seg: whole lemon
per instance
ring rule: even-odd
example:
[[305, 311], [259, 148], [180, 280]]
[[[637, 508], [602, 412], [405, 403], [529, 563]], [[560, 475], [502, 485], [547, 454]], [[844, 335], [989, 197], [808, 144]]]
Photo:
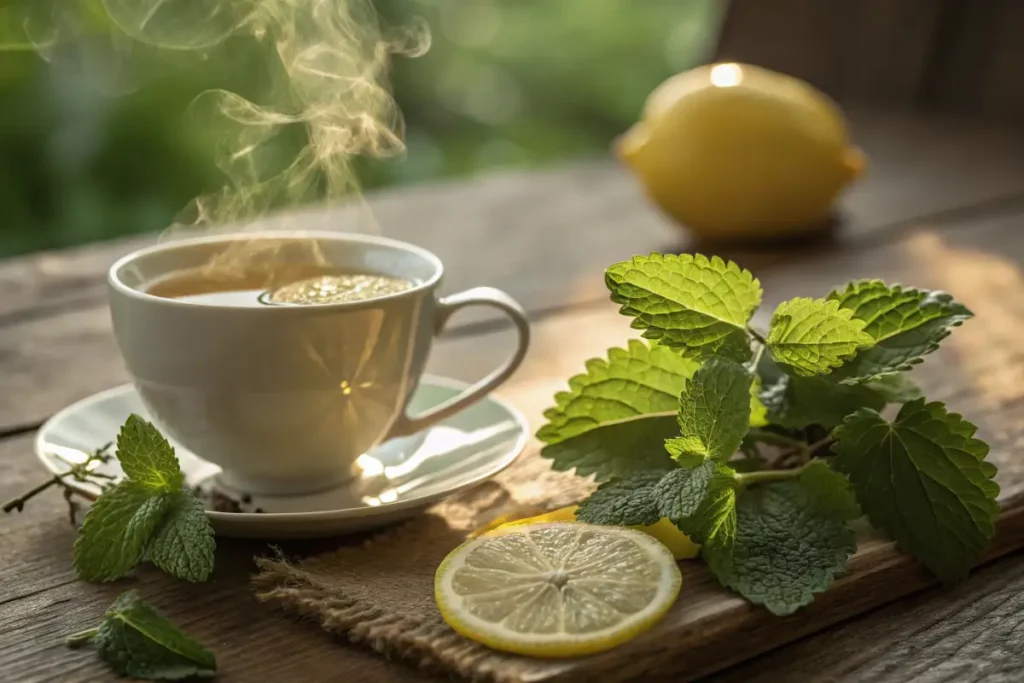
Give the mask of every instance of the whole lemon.
[[834, 102], [805, 82], [783, 74], [746, 64], [724, 63], [700, 67], [669, 78], [648, 97], [641, 120], [616, 142], [616, 154], [636, 173], [650, 196], [665, 212], [703, 238], [720, 239], [787, 237], [816, 229], [827, 223], [835, 200], [843, 188], [862, 173], [865, 162], [862, 153], [850, 145], [844, 120]]

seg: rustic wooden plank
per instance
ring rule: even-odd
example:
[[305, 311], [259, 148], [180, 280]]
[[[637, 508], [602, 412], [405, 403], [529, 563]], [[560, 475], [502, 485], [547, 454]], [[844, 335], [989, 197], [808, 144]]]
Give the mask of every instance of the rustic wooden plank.
[[[960, 330], [916, 373], [931, 397], [945, 399], [979, 425], [981, 435], [992, 442], [1005, 494], [1012, 495], [1024, 484], [1024, 462], [1017, 450], [1024, 440], [1018, 409], [1024, 399], [1024, 349], [1019, 334], [1024, 318], [1024, 301], [1006, 294], [1023, 288], [1024, 238], [1017, 230], [1021, 216], [972, 221], [943, 229], [919, 229], [897, 244], [858, 252], [827, 252], [797, 268], [775, 268], [762, 275], [767, 309], [782, 299], [799, 294], [823, 294], [830, 286], [851, 277], [873, 276], [951, 290], [979, 315]], [[27, 680], [44, 680], [64, 671], [62, 664], [94, 666], [54, 644], [60, 626], [81, 627], [110, 599], [112, 590], [71, 582], [66, 567], [71, 537], [56, 494], [49, 493], [49, 507], [29, 507], [24, 517], [4, 518], [4, 557], [0, 586], [9, 591], [20, 616], [10, 618], [0, 605], [0, 636], [0, 666], [9, 660], [25, 668]], [[260, 547], [223, 541], [225, 576], [207, 587], [183, 586], [144, 571], [138, 583], [174, 615], [217, 648], [234, 675], [256, 675], [262, 665], [283, 676], [292, 652], [341, 664], [350, 651], [330, 646], [316, 627], [307, 625], [285, 633], [271, 623], [277, 618], [252, 606], [240, 580], [250, 567], [247, 558]], [[893, 553], [888, 543], [863, 546], [854, 567], [874, 568], [873, 573], [854, 573], [814, 607], [786, 620], [774, 619], [734, 598], [721, 613], [722, 592], [697, 568], [688, 573], [688, 589], [707, 592], [685, 594], [685, 613], [712, 615], [731, 632], [728, 654], [707, 646], [684, 658], [664, 658], [665, 671], [684, 666], [691, 674], [712, 669], [742, 655], [746, 657], [927, 583], [927, 577], [912, 563]], [[546, 319], [535, 326], [536, 346], [519, 376], [500, 393], [527, 412], [532, 424], [568, 375], [581, 369], [583, 359], [631, 336], [626, 321], [610, 305]], [[500, 352], [496, 334], [473, 339], [452, 339], [438, 346], [437, 367], [475, 375]], [[502, 478], [524, 498], [541, 498], [568, 481], [535, 458], [528, 458]], [[25, 438], [7, 441], [0, 454], [11, 487], [27, 486], [35, 469]], [[83, 380], [70, 363], [52, 375], [60, 384], [36, 387], [36, 394], [58, 393]], [[248, 651], [234, 633], [244, 631], [247, 638], [266, 633], [267, 662]], [[635, 646], [663, 651], [664, 642], [678, 643], [678, 635], [659, 631]], [[1012, 546], [1019, 543], [1019, 514], [1002, 540]], [[77, 363], [94, 366], [96, 348], [85, 346]], [[34, 630], [25, 614], [45, 614], [49, 625]], [[67, 335], [82, 341], [82, 319], [72, 319]], [[896, 682], [904, 679], [879, 675], [848, 680]], [[897, 647], [888, 636], [870, 642], [872, 648]], [[361, 664], [343, 670], [353, 674], [372, 670]], [[82, 669], [80, 681], [95, 676], [96, 669]], [[53, 351], [46, 362], [56, 362], [64, 354]], [[681, 628], [681, 622], [666, 621], [663, 628]], [[563, 487], [568, 498], [579, 481]], [[67, 611], [84, 599], [82, 612]], [[69, 341], [64, 350], [77, 348]]]
[[[115, 596], [126, 589], [135, 588], [187, 631], [216, 652], [220, 671], [217, 681], [291, 681], [299, 670], [304, 680], [340, 680], [373, 683], [404, 683], [433, 681], [408, 667], [396, 667], [369, 652], [338, 646], [326, 632], [317, 632], [273, 606], [256, 602], [247, 577], [254, 571], [253, 556], [270, 553], [267, 543], [219, 539], [214, 577], [206, 584], [196, 585], [176, 581], [151, 568], [142, 568], [133, 579], [99, 585], [78, 581], [70, 565], [74, 531], [68, 520], [63, 498], [54, 490], [32, 500], [21, 514], [0, 517], [3, 539], [0, 552], [0, 679], [21, 683], [59, 681], [74, 682], [118, 680], [90, 649], [70, 650], [63, 645], [64, 636], [95, 625]], [[25, 436], [0, 441], [0, 463], [4, 464], [4, 477], [0, 484], [0, 499], [8, 500], [45, 478], [32, 455], [31, 437]], [[326, 550], [344, 541], [280, 544], [287, 552], [299, 554]]]
[[715, 54], [716, 60], [752, 63], [794, 75], [808, 81], [844, 102], [877, 103], [909, 107], [918, 97], [931, 60], [933, 43], [941, 18], [941, 3], [934, 0], [863, 0], [859, 2], [840, 0], [730, 0]]
[[858, 618], [852, 619], [814, 636], [749, 661], [707, 679], [707, 683], [804, 683], [808, 681], [827, 681], [831, 683], [887, 682], [912, 683], [988, 683], [1024, 680], [1024, 591], [1024, 553], [1018, 552], [976, 572], [970, 580], [952, 590], [933, 589]]
[[[610, 163], [592, 163], [538, 173], [499, 173], [466, 183], [443, 183], [374, 194], [370, 202], [383, 234], [424, 245], [438, 253], [447, 264], [446, 292], [486, 283], [508, 290], [533, 313], [558, 310], [604, 298], [600, 269], [611, 263], [647, 250], [684, 250], [696, 247], [653, 208], [626, 172]], [[851, 113], [854, 140], [866, 150], [871, 160], [866, 177], [843, 200], [843, 226], [836, 243], [850, 248], [870, 236], [873, 240], [916, 221], [956, 221], [965, 208], [1005, 209], [1004, 203], [1024, 202], [1024, 131], [965, 125], [959, 122], [865, 111]], [[68, 309], [78, 310], [105, 299], [104, 271], [119, 255], [154, 242], [154, 235], [0, 261], [0, 327], [51, 317]], [[309, 210], [268, 222], [275, 226], [334, 229], [367, 225], [361, 212]], [[819, 245], [787, 245], [778, 249], [730, 250], [732, 256], [764, 264], [816, 256]], [[467, 313], [458, 325], [489, 318]]]

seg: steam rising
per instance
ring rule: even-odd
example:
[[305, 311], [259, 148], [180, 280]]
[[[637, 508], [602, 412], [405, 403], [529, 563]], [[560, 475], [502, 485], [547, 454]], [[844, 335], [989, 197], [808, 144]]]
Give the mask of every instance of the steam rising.
[[[429, 31], [421, 19], [400, 30], [382, 31], [370, 0], [99, 0], [109, 19], [124, 37], [189, 62], [238, 36], [252, 36], [273, 56], [267, 101], [255, 102], [227, 90], [204, 91], [190, 108], [189, 121], [216, 139], [218, 165], [229, 180], [219, 192], [195, 199], [182, 223], [212, 226], [244, 223], [276, 206], [292, 205], [318, 197], [329, 202], [358, 198], [358, 183], [351, 164], [356, 155], [388, 157], [404, 152], [402, 118], [388, 87], [390, 55], [420, 56], [430, 47]], [[66, 25], [83, 23], [83, 17], [69, 18], [63, 9], [67, 0], [26, 0], [24, 18], [19, 25], [10, 7], [0, 8], [0, 22], [17, 27], [17, 40], [24, 40], [48, 57], [55, 42], [67, 37]], [[296, 157], [281, 161], [279, 138], [298, 127], [303, 127], [307, 142]], [[40, 21], [40, 3], [53, 8], [49, 23]]]

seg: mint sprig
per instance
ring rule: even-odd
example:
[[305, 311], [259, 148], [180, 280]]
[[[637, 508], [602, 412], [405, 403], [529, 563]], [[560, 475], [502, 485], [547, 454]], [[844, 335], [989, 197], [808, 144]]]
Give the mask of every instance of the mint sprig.
[[74, 543], [73, 564], [80, 578], [90, 581], [111, 581], [121, 577], [146, 557], [164, 571], [178, 578], [195, 582], [205, 581], [213, 570], [215, 542], [212, 529], [201, 504], [189, 491], [183, 489], [184, 479], [172, 447], [152, 424], [133, 413], [121, 428], [117, 441], [117, 458], [127, 478], [103, 491], [87, 513]]
[[[703, 558], [722, 584], [776, 614], [788, 614], [809, 603], [843, 571], [856, 546], [852, 522], [864, 516], [944, 581], [961, 579], [989, 546], [999, 510], [994, 465], [986, 461], [987, 445], [974, 437], [975, 427], [937, 402], [929, 403], [906, 374], [972, 313], [948, 294], [864, 280], [836, 290], [823, 299], [797, 298], [778, 305], [765, 332], [748, 324], [761, 300], [760, 285], [748, 271], [716, 257], [650, 254], [611, 266], [605, 274], [612, 299], [654, 345], [634, 341], [586, 364], [587, 372], [570, 379], [570, 391], [558, 394], [539, 435], [553, 467], [606, 482], [576, 509], [580, 521], [634, 526], [667, 518], [702, 547]], [[903, 406], [892, 423], [881, 414], [890, 405]]]
[[66, 642], [70, 647], [78, 647], [90, 642], [95, 644], [99, 656], [121, 675], [148, 680], [178, 680], [194, 677], [210, 677], [216, 674], [216, 661], [214, 655], [179, 629], [176, 625], [139, 597], [135, 590], [120, 595], [107, 611], [98, 626], [69, 636]]

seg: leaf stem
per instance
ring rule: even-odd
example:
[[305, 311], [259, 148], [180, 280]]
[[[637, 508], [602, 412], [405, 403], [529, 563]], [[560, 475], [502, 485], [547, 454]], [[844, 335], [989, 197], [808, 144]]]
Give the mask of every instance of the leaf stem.
[[763, 334], [751, 325], [747, 325], [747, 330], [749, 334], [763, 346], [767, 346], [767, 340], [764, 334]]
[[751, 374], [756, 375], [759, 364], [763, 356], [766, 346], [760, 343], [751, 364]]
[[95, 627], [89, 629], [77, 632], [70, 635], [65, 639], [65, 643], [68, 647], [75, 648], [82, 646], [93, 639], [99, 632], [99, 627]]
[[747, 486], [760, 483], [768, 483], [793, 480], [798, 478], [806, 465], [797, 468], [782, 470], [766, 470], [743, 473], [737, 473], [735, 477], [738, 483], [742, 486]]
[[806, 446], [808, 454], [813, 457], [814, 453], [820, 449], [831, 444], [834, 440], [833, 436], [830, 434], [821, 439]]

